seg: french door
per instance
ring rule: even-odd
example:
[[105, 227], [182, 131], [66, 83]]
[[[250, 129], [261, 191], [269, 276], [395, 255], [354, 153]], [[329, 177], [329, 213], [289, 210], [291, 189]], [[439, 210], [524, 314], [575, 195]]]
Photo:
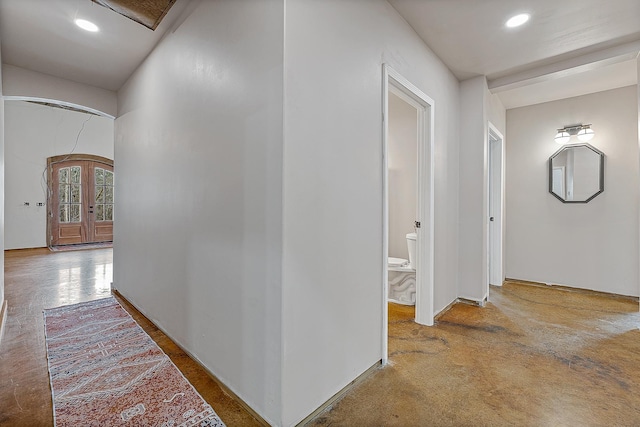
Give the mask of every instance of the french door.
[[113, 241], [114, 183], [113, 161], [109, 159], [90, 155], [70, 155], [48, 158], [49, 182], [48, 189], [49, 193], [48, 214], [48, 241], [50, 246]]

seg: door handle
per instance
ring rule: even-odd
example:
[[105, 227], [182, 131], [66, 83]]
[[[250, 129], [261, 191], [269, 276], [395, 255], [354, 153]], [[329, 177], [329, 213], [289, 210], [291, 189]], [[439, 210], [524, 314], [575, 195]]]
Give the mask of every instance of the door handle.
[[494, 221], [494, 217], [490, 217], [489, 221], [490, 220], [492, 223]]

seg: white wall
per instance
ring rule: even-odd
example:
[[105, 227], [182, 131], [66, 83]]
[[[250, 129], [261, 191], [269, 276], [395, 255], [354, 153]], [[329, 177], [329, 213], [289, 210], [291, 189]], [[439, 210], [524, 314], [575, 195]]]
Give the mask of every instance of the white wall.
[[[638, 256], [639, 174], [638, 155], [638, 98], [635, 85], [623, 88], [557, 101], [509, 110], [507, 114], [506, 240], [506, 276], [511, 278], [576, 287], [620, 294], [638, 296]], [[564, 204], [548, 193], [548, 158], [560, 148], [553, 140], [557, 128], [577, 123], [591, 123], [596, 135], [589, 143], [605, 153], [605, 191], [587, 204]]]
[[389, 256], [394, 257], [408, 259], [408, 252], [406, 234], [413, 232], [417, 209], [417, 110], [412, 106], [392, 93], [389, 93], [388, 127], [389, 131], [388, 152], [389, 222]]
[[285, 4], [277, 1], [202, 2], [175, 32], [163, 40], [120, 92], [116, 125], [117, 211], [114, 286], [273, 425], [294, 425], [381, 358], [382, 296], [382, 64], [387, 62], [435, 100], [436, 312], [445, 307], [457, 297], [458, 127], [459, 92], [457, 80], [386, 1], [289, 1]]
[[[5, 184], [4, 141], [5, 127], [4, 123], [5, 111], [5, 102], [3, 97], [2, 70], [0, 66], [0, 252], [3, 256], [0, 256], [0, 271], [4, 272], [5, 226], [4, 211], [5, 213]], [[4, 273], [0, 277], [0, 310], [1, 312], [1, 307], [4, 302]], [[0, 65], [2, 62], [1, 48], [0, 51]], [[3, 338], [0, 335], [0, 340]]]
[[437, 313], [457, 297], [458, 123], [459, 102], [458, 81], [386, 1], [288, 0], [286, 4], [285, 77], [284, 221], [283, 297], [283, 425], [294, 425], [381, 358], [383, 300], [382, 205], [382, 63], [388, 63], [435, 101], [435, 308]]
[[[46, 206], [38, 207], [37, 202], [47, 203], [46, 188], [46, 162], [48, 157], [72, 153], [97, 155], [113, 159], [114, 151], [114, 120], [109, 118], [40, 105], [22, 101], [5, 101], [5, 177], [7, 184], [5, 196], [5, 249], [12, 249], [46, 247]], [[25, 206], [23, 202], [29, 202], [30, 206]]]
[[117, 97], [115, 92], [71, 81], [7, 64], [2, 64], [4, 95], [10, 99], [21, 99], [54, 100], [73, 106], [83, 107], [88, 110], [115, 118], [117, 111]]
[[114, 286], [250, 406], [273, 425], [280, 425], [281, 342], [282, 173], [284, 1], [247, 0], [243, 1], [202, 1], [177, 29], [164, 39], [118, 93], [119, 115], [116, 121], [116, 217], [114, 259]]
[[[638, 141], [637, 141], [639, 149], [639, 154], [638, 158], [640, 162], [640, 54], [636, 61], [636, 67], [638, 78], [636, 88], [638, 115]], [[640, 279], [638, 282], [638, 294], [640, 294]], [[640, 191], [640, 179], [637, 186]], [[640, 208], [639, 211], [639, 215], [638, 220], [640, 225]], [[639, 277], [640, 275], [640, 262], [638, 266], [639, 270]], [[640, 234], [639, 236], [639, 242], [640, 240]], [[639, 231], [640, 233], [640, 226]]]
[[458, 297], [482, 302], [487, 296], [488, 240], [488, 144], [489, 121], [493, 124], [499, 132], [505, 135], [505, 110], [497, 96], [489, 93], [485, 76], [479, 76], [460, 83], [461, 110], [460, 163], [460, 186], [459, 253], [460, 271], [458, 289]]

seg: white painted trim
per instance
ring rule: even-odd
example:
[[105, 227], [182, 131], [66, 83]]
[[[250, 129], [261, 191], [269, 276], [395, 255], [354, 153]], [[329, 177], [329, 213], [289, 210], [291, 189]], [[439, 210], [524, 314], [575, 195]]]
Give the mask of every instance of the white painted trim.
[[[487, 209], [487, 219], [491, 214], [491, 199], [490, 194], [494, 193], [495, 183], [492, 184], [493, 167], [500, 166], [499, 198], [500, 196], [498, 212], [494, 212], [494, 225], [493, 230], [494, 236], [492, 237], [490, 223], [488, 232], [487, 247], [489, 261], [487, 265], [487, 296], [489, 292], [489, 286], [493, 281], [493, 284], [502, 285], [505, 277], [504, 265], [505, 259], [505, 253], [504, 249], [505, 241], [505, 212], [504, 208], [505, 202], [505, 145], [504, 138], [500, 131], [490, 122], [488, 122], [487, 145], [488, 143], [487, 152], [489, 169], [487, 175], [488, 198]], [[492, 159], [495, 149], [499, 149], [499, 165], [495, 165]], [[498, 245], [493, 247], [493, 251], [491, 251], [491, 242], [493, 238], [494, 244], [497, 240]], [[496, 229], [500, 233], [495, 237]], [[493, 270], [493, 277], [490, 276]], [[497, 142], [492, 143], [492, 139]], [[492, 144], [500, 144], [495, 146]]]
[[3, 300], [2, 303], [0, 310], [0, 345], [1, 343], [4, 335], [4, 331], [7, 319], [8, 305], [8, 304], [7, 300]]
[[83, 110], [89, 113], [92, 113], [106, 118], [115, 119], [115, 116], [106, 113], [92, 108], [77, 104], [69, 102], [53, 99], [36, 97], [24, 96], [19, 96], [7, 95], [2, 97], [6, 101], [29, 101], [49, 103], [57, 104], [74, 108], [79, 110]]
[[382, 294], [382, 319], [381, 362], [384, 367], [388, 362], [388, 300], [388, 280], [389, 224], [389, 206], [388, 183], [388, 149], [387, 145], [388, 137], [388, 102], [389, 80], [387, 67], [383, 63], [382, 96], [382, 151], [383, 159], [382, 163], [383, 171], [382, 176], [383, 180], [382, 184], [383, 190], [382, 211], [382, 270], [381, 274], [383, 279]]
[[[640, 149], [640, 84], [637, 84], [636, 87], [636, 93], [638, 104], [637, 115], [638, 113], [638, 146]], [[636, 69], [638, 78], [638, 82], [640, 83], [640, 51], [636, 58]], [[637, 284], [638, 288], [638, 295], [640, 295], [640, 279]], [[638, 310], [640, 313], [640, 298], [639, 300]], [[640, 161], [640, 154], [637, 160]], [[638, 268], [640, 269], [640, 262]], [[639, 221], [640, 223], [640, 216]]]
[[418, 235], [416, 251], [417, 264], [416, 281], [416, 322], [430, 326], [434, 324], [434, 199], [435, 192], [434, 180], [434, 139], [435, 101], [427, 95], [387, 64], [383, 64], [383, 164], [383, 240], [382, 244], [383, 288], [382, 363], [386, 365], [388, 358], [388, 308], [387, 304], [388, 286], [388, 270], [387, 266], [388, 248], [388, 138], [388, 94], [390, 90], [418, 109], [418, 210], [416, 220], [421, 221], [422, 227], [416, 231]]

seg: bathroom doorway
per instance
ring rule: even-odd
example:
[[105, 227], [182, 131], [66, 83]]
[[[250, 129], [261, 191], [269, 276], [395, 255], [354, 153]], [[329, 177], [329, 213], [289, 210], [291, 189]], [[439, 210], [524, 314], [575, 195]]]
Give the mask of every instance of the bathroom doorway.
[[[396, 71], [385, 64], [383, 68], [383, 178], [383, 315], [383, 338], [382, 359], [385, 364], [388, 358], [388, 327], [389, 265], [390, 247], [401, 255], [408, 254], [405, 250], [408, 232], [415, 231], [415, 322], [426, 325], [433, 325], [434, 309], [434, 171], [433, 161], [434, 133], [434, 101]], [[413, 141], [408, 142], [414, 149], [413, 154], [406, 154], [401, 156], [406, 164], [406, 157], [414, 156], [413, 167], [414, 172], [413, 185], [406, 184], [403, 191], [390, 194], [390, 185], [400, 177], [389, 168], [396, 166], [389, 161], [399, 160], [397, 155], [395, 159], [390, 159], [390, 106], [391, 102], [414, 114], [414, 132], [409, 133]], [[403, 199], [408, 201], [401, 210], [404, 219], [399, 220], [400, 225], [396, 224], [396, 213], [390, 219], [390, 203]], [[394, 231], [393, 241], [390, 241], [390, 231], [393, 227]], [[406, 181], [406, 175], [399, 185]], [[411, 221], [411, 210], [414, 216]]]
[[487, 241], [487, 287], [486, 294], [488, 297], [490, 285], [502, 286], [505, 277], [503, 265], [504, 253], [503, 249], [504, 245], [504, 141], [502, 134], [489, 122], [487, 156], [487, 180], [488, 196], [487, 205], [488, 209], [487, 216], [488, 220]]

